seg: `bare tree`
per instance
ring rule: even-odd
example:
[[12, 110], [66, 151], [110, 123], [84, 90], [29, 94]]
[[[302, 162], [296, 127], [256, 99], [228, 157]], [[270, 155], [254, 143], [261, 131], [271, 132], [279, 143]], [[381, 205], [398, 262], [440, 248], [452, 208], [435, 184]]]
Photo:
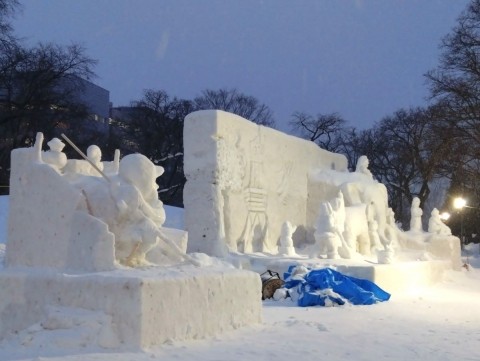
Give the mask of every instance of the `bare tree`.
[[[83, 90], [84, 80], [94, 76], [93, 69], [96, 62], [87, 56], [82, 46], [74, 45], [64, 47], [52, 44], [41, 44], [32, 48], [25, 48], [21, 46], [12, 47], [7, 51], [0, 54], [0, 165], [1, 169], [0, 182], [5, 185], [8, 180], [10, 151], [14, 148], [31, 145], [38, 131], [44, 132], [47, 138], [55, 136], [60, 132], [70, 128], [78, 129], [88, 117], [88, 110], [79, 99]], [[73, 132], [73, 138], [78, 141], [78, 136], [81, 132]]]
[[452, 151], [455, 146], [455, 141], [450, 134], [437, 126], [440, 115], [437, 108], [433, 107], [426, 109], [419, 108], [406, 110], [399, 110], [392, 115], [384, 118], [373, 128], [373, 150], [370, 155], [370, 165], [372, 172], [378, 180], [385, 184], [389, 193], [390, 204], [402, 224], [408, 224], [410, 215], [408, 210], [413, 197], [419, 197], [422, 208], [430, 194], [431, 182], [445, 175], [446, 164], [450, 163], [456, 155]]
[[159, 196], [164, 203], [177, 206], [181, 206], [183, 202], [182, 196], [185, 179], [183, 171], [183, 123], [185, 116], [195, 110], [192, 101], [172, 98], [163, 90], [145, 90], [142, 99], [132, 102], [131, 107], [123, 111], [123, 118], [115, 119], [122, 124], [119, 128], [123, 130], [121, 135], [117, 134], [117, 138], [121, 137], [124, 141], [123, 153], [136, 152], [143, 153], [155, 163], [164, 167], [165, 172], [157, 181], [159, 185]]
[[18, 0], [0, 0], [0, 50], [4, 51], [16, 44], [17, 39], [13, 36], [13, 29], [10, 20], [18, 11], [20, 8], [20, 4]]
[[339, 141], [339, 146], [336, 151], [343, 154], [347, 157], [348, 163], [348, 168], [352, 171], [354, 171], [359, 158], [364, 155], [371, 159], [376, 151], [376, 143], [373, 130], [369, 129], [365, 130], [358, 130], [355, 128], [351, 127], [342, 132]]
[[336, 152], [341, 148], [341, 137], [343, 132], [347, 131], [346, 126], [346, 121], [336, 113], [326, 114], [319, 114], [315, 117], [302, 112], [297, 112], [293, 114], [293, 118], [290, 122], [291, 129], [302, 138], [310, 140], [314, 142], [324, 149], [329, 151]]
[[[445, 109], [445, 116], [439, 124], [450, 133], [450, 137], [455, 139], [455, 143], [451, 148], [451, 152], [456, 155], [456, 159], [449, 165], [450, 177], [453, 183], [449, 194], [456, 195], [461, 194], [469, 198], [470, 205], [476, 207], [480, 206], [480, 188], [477, 183], [480, 176], [480, 38], [480, 0], [471, 0], [470, 4], [460, 15], [454, 28], [443, 40], [441, 44], [442, 52], [439, 61], [439, 65], [433, 70], [427, 73], [426, 77], [430, 88], [432, 99]], [[473, 229], [480, 221], [479, 215], [477, 213], [470, 223], [466, 221], [466, 227]], [[453, 219], [454, 227], [458, 226], [459, 220]]]
[[235, 89], [221, 89], [217, 90], [204, 90], [200, 96], [195, 98], [194, 102], [196, 110], [207, 110], [209, 109], [222, 110], [233, 113], [260, 125], [271, 127], [275, 127], [275, 121], [273, 117], [273, 114], [269, 107], [264, 104], [262, 104], [254, 97], [246, 95]]

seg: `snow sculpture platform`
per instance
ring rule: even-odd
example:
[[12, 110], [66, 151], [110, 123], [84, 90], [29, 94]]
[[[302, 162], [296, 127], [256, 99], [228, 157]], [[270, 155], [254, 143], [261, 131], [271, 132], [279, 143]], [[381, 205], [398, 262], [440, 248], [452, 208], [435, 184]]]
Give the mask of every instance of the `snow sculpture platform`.
[[446, 260], [417, 260], [413, 259], [389, 264], [380, 264], [374, 261], [364, 260], [338, 259], [315, 259], [295, 257], [271, 257], [258, 254], [252, 255], [239, 255], [233, 262], [241, 266], [245, 269], [249, 269], [261, 273], [268, 269], [279, 273], [283, 279], [283, 275], [291, 265], [303, 265], [312, 269], [319, 268], [332, 268], [349, 276], [370, 280], [394, 296], [399, 293], [420, 287], [432, 285], [442, 280], [445, 271], [452, 270], [452, 265], [450, 261]]
[[18, 270], [8, 269], [0, 273], [0, 339], [11, 333], [15, 333], [36, 324], [51, 330], [68, 329], [64, 321], [54, 325], [47, 325], [50, 310], [62, 308], [68, 310], [66, 317], [78, 310], [96, 311], [106, 319], [97, 337], [93, 337], [99, 346], [106, 348], [143, 348], [164, 343], [169, 340], [199, 339], [261, 321], [261, 281], [256, 273], [232, 269], [199, 268], [190, 266], [176, 268], [165, 268], [157, 267], [141, 270], [123, 270], [77, 275], [26, 269]]

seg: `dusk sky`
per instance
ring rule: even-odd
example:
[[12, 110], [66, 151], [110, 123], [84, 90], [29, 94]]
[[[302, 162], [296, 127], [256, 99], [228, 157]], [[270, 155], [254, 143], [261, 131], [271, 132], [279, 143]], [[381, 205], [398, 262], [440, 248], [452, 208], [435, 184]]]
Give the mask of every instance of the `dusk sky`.
[[293, 112], [300, 111], [312, 114], [337, 112], [352, 125], [363, 129], [400, 108], [426, 105], [428, 93], [423, 74], [438, 64], [440, 41], [454, 26], [459, 15], [468, 4], [466, 0], [179, 0], [21, 0], [23, 9], [14, 22], [16, 34], [26, 38], [29, 43], [52, 42], [67, 45], [73, 42], [82, 44], [90, 57], [98, 60], [96, 83], [110, 91], [110, 98], [114, 106], [128, 105], [130, 101], [140, 99], [144, 89], [162, 89], [173, 97], [192, 99], [205, 89], [236, 88], [243, 93], [254, 96], [271, 108], [281, 129], [285, 130]]

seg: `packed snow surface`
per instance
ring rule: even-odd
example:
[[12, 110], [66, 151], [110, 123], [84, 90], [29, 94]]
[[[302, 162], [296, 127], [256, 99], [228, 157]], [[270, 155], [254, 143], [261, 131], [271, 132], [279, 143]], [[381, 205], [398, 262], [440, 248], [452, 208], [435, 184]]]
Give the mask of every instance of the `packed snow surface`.
[[[108, 329], [102, 327], [108, 322], [103, 314], [89, 313], [79, 318], [78, 310], [53, 309], [46, 323], [34, 325], [18, 334], [9, 336], [0, 343], [0, 360], [71, 361], [89, 360], [102, 361], [195, 360], [264, 360], [289, 361], [293, 359], [314, 360], [323, 359], [334, 360], [420, 360], [424, 361], [451, 360], [480, 360], [480, 263], [478, 245], [467, 247], [462, 260], [470, 262], [469, 270], [447, 272], [442, 282], [430, 287], [392, 294], [390, 301], [368, 306], [315, 307], [299, 308], [291, 300], [263, 302], [264, 324], [227, 332], [219, 336], [200, 341], [172, 342], [140, 352], [127, 350], [117, 351], [89, 346], [92, 335], [102, 335], [106, 342], [110, 342]], [[5, 242], [6, 197], [0, 197], [0, 217], [1, 243]], [[3, 258], [4, 245], [0, 243], [0, 258]], [[67, 332], [58, 332], [63, 325]]]

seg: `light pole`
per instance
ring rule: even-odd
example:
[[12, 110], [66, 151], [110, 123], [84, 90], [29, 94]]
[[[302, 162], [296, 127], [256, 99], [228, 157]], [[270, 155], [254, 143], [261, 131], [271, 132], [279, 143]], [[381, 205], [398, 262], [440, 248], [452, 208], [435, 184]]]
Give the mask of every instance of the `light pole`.
[[465, 242], [464, 227], [464, 223], [463, 221], [464, 215], [462, 211], [464, 207], [467, 207], [466, 203], [467, 203], [465, 199], [461, 197], [458, 197], [454, 199], [453, 204], [454, 208], [458, 210], [460, 212], [461, 218], [461, 246], [463, 250]]

